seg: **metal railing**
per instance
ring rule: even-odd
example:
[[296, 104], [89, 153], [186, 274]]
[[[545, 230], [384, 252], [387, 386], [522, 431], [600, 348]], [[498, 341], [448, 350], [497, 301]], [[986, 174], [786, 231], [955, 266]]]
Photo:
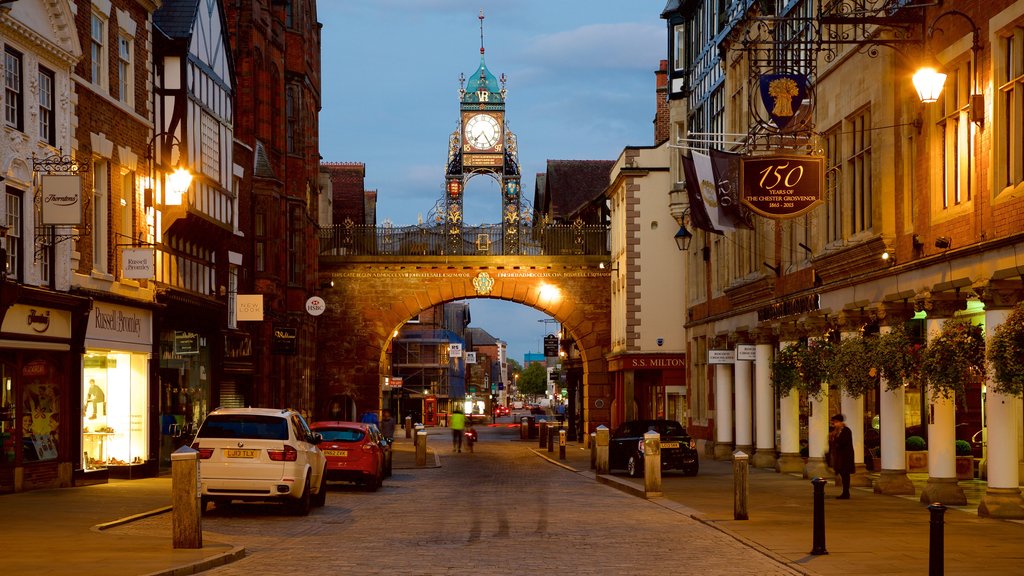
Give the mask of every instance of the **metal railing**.
[[483, 225], [461, 228], [454, 235], [442, 226], [376, 226], [341, 224], [322, 228], [320, 232], [320, 255], [327, 256], [424, 256], [449, 255], [453, 256], [496, 255], [550, 256], [569, 255], [607, 255], [609, 251], [607, 226], [574, 224], [553, 224], [519, 229], [512, 234], [508, 234], [503, 225]]

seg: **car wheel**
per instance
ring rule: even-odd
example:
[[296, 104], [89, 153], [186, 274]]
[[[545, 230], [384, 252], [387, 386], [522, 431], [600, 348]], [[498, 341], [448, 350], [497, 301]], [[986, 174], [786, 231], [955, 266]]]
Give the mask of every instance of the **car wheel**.
[[640, 476], [642, 473], [642, 464], [637, 456], [631, 455], [628, 460], [626, 468], [629, 476], [634, 478]]
[[294, 515], [301, 516], [305, 516], [309, 514], [312, 505], [310, 481], [309, 475], [307, 474], [304, 484], [301, 496], [297, 499], [291, 502], [291, 511]]
[[379, 475], [376, 474], [366, 478], [364, 485], [366, 490], [372, 492], [377, 491], [381, 484], [381, 479]]
[[326, 505], [327, 489], [327, 485], [325, 477], [325, 474], [321, 474], [318, 491], [314, 497], [313, 495], [313, 506], [318, 507], [322, 507]]

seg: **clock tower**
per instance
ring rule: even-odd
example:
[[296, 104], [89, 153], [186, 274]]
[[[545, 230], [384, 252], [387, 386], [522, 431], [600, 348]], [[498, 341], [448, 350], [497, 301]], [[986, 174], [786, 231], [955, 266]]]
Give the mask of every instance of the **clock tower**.
[[445, 187], [444, 214], [443, 218], [447, 239], [447, 251], [451, 254], [461, 254], [463, 245], [462, 231], [463, 217], [463, 195], [467, 181], [476, 175], [487, 175], [498, 181], [502, 196], [502, 254], [519, 254], [520, 242], [521, 180], [517, 152], [516, 136], [508, 128], [505, 122], [505, 75], [498, 79], [487, 68], [484, 57], [483, 30], [484, 16], [482, 10], [479, 17], [481, 43], [479, 68], [467, 79], [460, 74], [460, 118], [457, 130], [450, 135]]

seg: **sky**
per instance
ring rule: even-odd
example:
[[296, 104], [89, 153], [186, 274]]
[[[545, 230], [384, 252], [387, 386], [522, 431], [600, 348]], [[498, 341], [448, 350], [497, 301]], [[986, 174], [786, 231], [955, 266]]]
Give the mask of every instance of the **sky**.
[[[506, 125], [518, 138], [524, 199], [532, 201], [536, 173], [544, 171], [548, 159], [616, 159], [625, 146], [653, 144], [653, 121], [656, 108], [655, 71], [666, 56], [666, 22], [659, 17], [666, 0], [320, 0], [318, 17], [322, 25], [322, 108], [320, 114], [320, 148], [324, 162], [364, 162], [367, 188], [378, 192], [377, 222], [389, 220], [397, 226], [415, 224], [426, 218], [442, 196], [449, 135], [459, 126], [459, 75], [471, 76], [480, 63], [480, 9], [484, 14], [484, 57], [491, 74], [507, 76]], [[525, 352], [541, 352], [543, 336], [558, 330], [546, 314], [522, 305], [494, 299], [471, 300], [472, 324], [507, 342], [510, 357], [522, 362]], [[478, 176], [469, 182], [465, 191], [464, 222], [469, 225], [500, 222], [501, 202], [495, 180]]]

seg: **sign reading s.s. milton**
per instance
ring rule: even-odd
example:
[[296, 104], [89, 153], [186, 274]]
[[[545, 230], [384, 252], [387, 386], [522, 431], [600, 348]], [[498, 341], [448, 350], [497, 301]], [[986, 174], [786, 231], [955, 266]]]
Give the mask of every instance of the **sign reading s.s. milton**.
[[824, 186], [824, 157], [773, 155], [743, 158], [741, 173], [741, 202], [757, 214], [768, 218], [781, 219], [793, 218], [804, 214], [823, 202]]

